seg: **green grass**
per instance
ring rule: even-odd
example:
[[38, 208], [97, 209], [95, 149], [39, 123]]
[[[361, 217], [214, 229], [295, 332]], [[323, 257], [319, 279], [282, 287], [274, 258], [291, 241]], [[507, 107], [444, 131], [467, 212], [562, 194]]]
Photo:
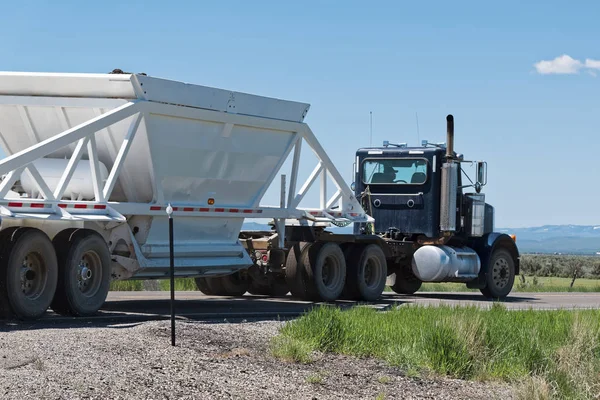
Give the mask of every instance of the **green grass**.
[[[170, 291], [170, 281], [168, 280], [147, 281], [135, 280], [126, 280], [122, 281], [115, 281], [111, 282], [110, 291], [136, 291], [149, 290], [144, 286], [144, 282], [147, 282], [147, 285], [153, 290]], [[194, 291], [198, 289], [193, 278], [175, 278], [175, 290], [180, 291]]]
[[320, 307], [297, 320], [287, 323], [271, 344], [273, 354], [284, 359], [310, 362], [316, 352], [328, 352], [364, 357], [377, 357], [406, 371], [415, 371], [420, 375], [440, 375], [463, 379], [498, 380], [517, 383], [521, 397], [548, 391], [550, 397], [565, 399], [590, 398], [600, 392], [600, 310], [566, 311], [509, 311], [497, 304], [490, 310], [483, 310], [473, 307], [463, 308], [406, 306], [395, 308], [388, 312], [379, 312], [362, 306], [345, 311], [331, 307]]

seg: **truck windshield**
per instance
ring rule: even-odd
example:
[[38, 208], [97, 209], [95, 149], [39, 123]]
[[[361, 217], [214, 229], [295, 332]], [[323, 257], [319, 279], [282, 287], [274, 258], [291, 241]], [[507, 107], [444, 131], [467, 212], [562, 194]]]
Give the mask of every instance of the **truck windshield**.
[[363, 183], [368, 184], [424, 184], [427, 179], [427, 161], [424, 159], [366, 159], [363, 164]]

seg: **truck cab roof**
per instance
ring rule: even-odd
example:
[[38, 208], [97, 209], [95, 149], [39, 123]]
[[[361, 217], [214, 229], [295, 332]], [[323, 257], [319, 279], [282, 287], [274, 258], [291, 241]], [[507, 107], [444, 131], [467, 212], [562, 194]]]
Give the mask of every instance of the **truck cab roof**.
[[425, 155], [430, 156], [445, 154], [445, 149], [434, 147], [405, 147], [389, 146], [387, 147], [371, 147], [358, 149], [356, 153], [357, 156], [379, 156], [383, 155], [394, 156], [416, 156], [420, 155], [425, 156]]

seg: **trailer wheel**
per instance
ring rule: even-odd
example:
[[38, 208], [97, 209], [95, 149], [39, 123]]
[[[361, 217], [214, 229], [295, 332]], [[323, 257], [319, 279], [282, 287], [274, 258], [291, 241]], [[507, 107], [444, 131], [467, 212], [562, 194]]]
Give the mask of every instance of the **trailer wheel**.
[[96, 233], [84, 232], [77, 234], [70, 243], [55, 243], [58, 251], [59, 279], [57, 290], [51, 306], [54, 311], [62, 315], [85, 316], [94, 315], [105, 302], [110, 286], [110, 278], [111, 258], [109, 250], [104, 239]]
[[209, 287], [217, 292], [216, 294], [220, 295], [229, 296], [241, 296], [245, 294], [248, 290], [249, 286], [249, 280], [239, 272], [231, 274], [214, 279], [217, 282], [209, 281]]
[[216, 278], [198, 277], [195, 280], [196, 285], [199, 291], [206, 295], [216, 295], [216, 293], [212, 290], [210, 285], [209, 283], [209, 279], [214, 279]]
[[290, 291], [287, 283], [284, 277], [277, 276], [271, 281], [269, 285], [264, 285], [260, 284], [253, 280], [251, 282], [248, 291], [250, 294], [277, 297], [283, 297], [287, 295]]
[[385, 286], [387, 274], [387, 264], [385, 255], [379, 245], [372, 244], [365, 247], [354, 247], [347, 258], [347, 272], [346, 289], [347, 295], [351, 298], [359, 298], [366, 301], [374, 301], [381, 297]]
[[395, 283], [390, 287], [395, 293], [405, 295], [411, 295], [415, 293], [420, 289], [422, 285], [422, 281], [420, 280], [410, 272], [402, 273], [397, 272], [395, 275]]
[[338, 244], [334, 243], [316, 243], [306, 248], [302, 251], [301, 262], [306, 272], [307, 278], [305, 282], [305, 290], [308, 299], [327, 301], [333, 301], [339, 298], [344, 288], [346, 277], [346, 264], [343, 252]]
[[309, 246], [313, 245], [309, 243], [296, 243], [291, 248], [286, 259], [285, 269], [286, 268], [285, 274], [286, 273], [285, 279], [290, 293], [291, 291], [292, 296], [303, 299], [307, 297], [306, 286], [307, 275], [302, 263], [301, 259], [303, 251]]
[[480, 290], [483, 295], [488, 298], [501, 299], [506, 297], [512, 289], [515, 277], [515, 263], [510, 252], [504, 248], [497, 248], [492, 254], [489, 261], [488, 270], [486, 276], [486, 287]]
[[3, 310], [6, 316], [12, 316], [24, 320], [33, 320], [42, 316], [50, 306], [57, 287], [58, 271], [56, 254], [49, 238], [42, 232], [35, 230], [25, 230], [14, 242], [4, 249], [4, 253], [0, 267], [0, 299], [5, 305]]

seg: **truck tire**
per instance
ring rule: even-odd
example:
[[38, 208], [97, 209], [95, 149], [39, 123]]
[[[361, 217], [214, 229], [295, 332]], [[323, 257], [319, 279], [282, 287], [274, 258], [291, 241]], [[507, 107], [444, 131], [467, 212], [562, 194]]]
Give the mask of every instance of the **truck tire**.
[[415, 293], [420, 289], [422, 285], [422, 281], [420, 280], [410, 272], [404, 273], [396, 273], [395, 281], [394, 285], [390, 286], [390, 287], [395, 293], [405, 295], [411, 295]]
[[51, 241], [44, 233], [32, 229], [28, 229], [21, 233], [14, 243], [10, 243], [4, 251], [0, 268], [0, 300], [3, 304], [3, 310], [6, 317], [15, 317], [22, 320], [35, 320], [44, 314], [52, 302], [57, 287], [58, 271], [56, 254]]
[[58, 261], [59, 277], [57, 289], [51, 306], [54, 311], [62, 315], [83, 316], [95, 315], [105, 302], [110, 286], [111, 258], [109, 249], [104, 239], [99, 235], [92, 232], [76, 233], [72, 241], [68, 243], [54, 244], [58, 251]]
[[381, 297], [385, 286], [387, 275], [387, 263], [385, 255], [380, 247], [374, 243], [365, 247], [361, 246], [354, 247], [350, 252], [347, 258], [347, 275], [345, 293], [348, 298], [359, 299], [366, 301], [374, 301]]
[[505, 298], [511, 291], [514, 283], [515, 275], [515, 263], [511, 254], [507, 249], [501, 247], [494, 250], [490, 258], [486, 275], [486, 287], [480, 290], [483, 295], [488, 298], [499, 299]]
[[290, 292], [291, 292], [292, 296], [303, 299], [307, 297], [306, 290], [306, 285], [307, 275], [301, 261], [302, 252], [313, 244], [307, 243], [296, 243], [291, 248], [286, 259], [285, 269], [285, 279]]
[[333, 301], [339, 298], [344, 288], [346, 277], [346, 263], [343, 252], [338, 244], [334, 243], [316, 243], [302, 250], [301, 263], [306, 272], [305, 291], [307, 299], [325, 301]]

